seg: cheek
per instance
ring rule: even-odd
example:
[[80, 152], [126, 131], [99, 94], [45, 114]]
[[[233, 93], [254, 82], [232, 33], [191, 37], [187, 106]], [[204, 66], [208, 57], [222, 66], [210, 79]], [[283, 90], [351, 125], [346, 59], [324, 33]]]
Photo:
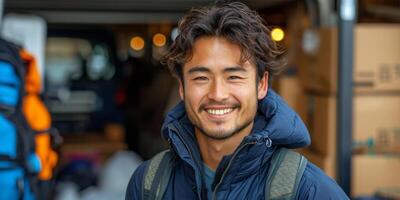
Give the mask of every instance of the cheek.
[[198, 87], [194, 87], [188, 86], [184, 88], [184, 95], [185, 101], [186, 101], [190, 102], [190, 106], [196, 105], [201, 99], [204, 95], [204, 90]]
[[236, 87], [231, 89], [232, 93], [233, 96], [240, 101], [241, 101], [241, 103], [247, 104], [251, 103], [249, 101], [253, 102], [255, 98], [256, 100], [257, 98], [257, 91], [255, 87], [256, 86], [251, 86], [253, 87]]

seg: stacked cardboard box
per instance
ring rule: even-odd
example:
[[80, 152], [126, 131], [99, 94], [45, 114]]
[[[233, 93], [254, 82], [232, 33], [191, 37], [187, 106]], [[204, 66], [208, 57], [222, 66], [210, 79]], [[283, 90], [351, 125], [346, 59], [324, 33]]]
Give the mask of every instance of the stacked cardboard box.
[[326, 174], [333, 178], [335, 177], [335, 156], [326, 157], [328, 149], [333, 152], [335, 143], [331, 141], [337, 140], [336, 139], [333, 134], [322, 134], [318, 135], [318, 142], [315, 142], [316, 136], [312, 134], [314, 130], [320, 130], [326, 133], [331, 132], [335, 132], [335, 128], [334, 119], [336, 110], [335, 109], [335, 105], [331, 102], [327, 102], [320, 98], [316, 98], [305, 93], [302, 85], [298, 76], [291, 74], [293, 75], [284, 75], [275, 80], [273, 84], [273, 89], [277, 91], [291, 108], [293, 108], [299, 115], [310, 131], [313, 141], [310, 147], [298, 150], [299, 152], [306, 156], [309, 160], [324, 170]]
[[[353, 70], [354, 90], [357, 93], [380, 93], [398, 91], [400, 87], [400, 25], [376, 24], [358, 24], [354, 30], [354, 66]], [[338, 34], [336, 28], [325, 28], [317, 30], [312, 30], [313, 34], [316, 38], [316, 49], [310, 53], [302, 55], [300, 73], [303, 83], [307, 90], [328, 94], [335, 94], [337, 91], [338, 41]]]
[[[354, 147], [368, 150], [363, 152], [381, 152], [380, 149], [385, 149], [384, 153], [399, 152], [400, 144], [400, 26], [383, 24], [358, 24], [354, 30], [354, 47], [353, 90], [355, 95], [353, 99], [353, 141]], [[305, 150], [303, 154], [326, 171], [328, 175], [335, 177], [336, 155], [336, 106], [338, 55], [338, 36], [336, 28], [326, 28], [313, 31], [319, 48], [302, 56], [300, 66], [300, 78], [307, 95], [307, 114], [312, 143], [309, 149]], [[370, 166], [379, 166], [386, 169], [385, 163], [391, 163], [396, 161], [382, 161], [389, 158], [379, 156], [364, 158], [364, 155], [353, 155], [353, 195], [372, 195], [383, 183], [372, 181], [368, 175], [376, 172], [367, 173], [359, 175], [365, 171], [366, 163]], [[400, 178], [400, 173], [392, 170], [389, 176]], [[368, 168], [372, 170], [379, 168]]]
[[353, 179], [352, 186], [353, 189], [352, 192], [353, 195], [370, 194], [384, 188], [400, 188], [399, 174], [400, 164], [400, 158], [395, 156], [381, 155], [357, 155], [353, 156], [353, 160], [352, 179]]
[[307, 102], [307, 97], [304, 92], [303, 88], [300, 82], [300, 80], [298, 76], [294, 74], [288, 75], [287, 74], [281, 76], [276, 79], [274, 79], [272, 86], [275, 91], [278, 92], [281, 97], [285, 100], [287, 104], [297, 112], [301, 118], [306, 124], [307, 128], [308, 126], [308, 116], [307, 106], [305, 106]]

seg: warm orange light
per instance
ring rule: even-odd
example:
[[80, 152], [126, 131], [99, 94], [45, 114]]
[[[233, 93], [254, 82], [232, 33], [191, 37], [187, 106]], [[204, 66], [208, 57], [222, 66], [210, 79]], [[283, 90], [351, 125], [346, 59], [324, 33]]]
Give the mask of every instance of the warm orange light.
[[143, 49], [145, 44], [144, 39], [142, 37], [136, 36], [132, 38], [130, 42], [130, 45], [133, 50], [139, 51]]
[[154, 35], [153, 38], [153, 44], [158, 47], [161, 47], [165, 45], [166, 43], [166, 39], [165, 35], [161, 34], [162, 33], [158, 33]]

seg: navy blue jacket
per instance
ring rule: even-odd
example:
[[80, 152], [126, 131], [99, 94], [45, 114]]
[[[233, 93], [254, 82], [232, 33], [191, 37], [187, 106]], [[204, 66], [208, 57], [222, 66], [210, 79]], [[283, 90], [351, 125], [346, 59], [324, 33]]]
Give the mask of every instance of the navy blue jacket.
[[[305, 147], [311, 143], [308, 131], [301, 119], [275, 92], [270, 89], [266, 97], [259, 102], [258, 109], [253, 129], [250, 135], [246, 136], [233, 154], [224, 157], [218, 166], [212, 188], [217, 200], [234, 199], [264, 199], [265, 184], [269, 169], [271, 157], [278, 147], [295, 148]], [[182, 101], [168, 113], [162, 129], [162, 136], [170, 142], [171, 148], [178, 156], [174, 169], [163, 199], [208, 199], [203, 179], [202, 160], [194, 133], [194, 128], [187, 116]], [[349, 199], [336, 182], [327, 176], [317, 167], [309, 162], [301, 179], [296, 199], [336, 199]], [[150, 162], [146, 161], [135, 171], [127, 188], [126, 200], [136, 200], [141, 199], [141, 190], [145, 168]]]

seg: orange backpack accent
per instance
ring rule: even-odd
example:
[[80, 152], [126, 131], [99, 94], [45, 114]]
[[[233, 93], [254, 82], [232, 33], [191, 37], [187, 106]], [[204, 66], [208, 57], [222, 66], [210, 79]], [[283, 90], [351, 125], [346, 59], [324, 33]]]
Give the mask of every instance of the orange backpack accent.
[[39, 95], [41, 91], [41, 85], [42, 87], [41, 78], [38, 69], [37, 63], [35, 58], [30, 53], [23, 49], [19, 52], [21, 57], [27, 64], [27, 70], [25, 80], [25, 87], [26, 93], [34, 93], [37, 95]]
[[42, 134], [38, 134], [35, 136], [36, 146], [36, 152], [39, 157], [41, 161], [42, 167], [41, 171], [39, 173], [39, 178], [42, 180], [48, 180], [52, 178], [54, 165], [55, 166], [57, 164], [58, 158], [57, 154], [50, 148], [51, 146], [51, 139], [49, 134], [43, 133]]
[[52, 175], [53, 169], [57, 163], [58, 157], [54, 150], [51, 147], [51, 136], [50, 138], [51, 118], [50, 114], [47, 108], [42, 101], [39, 95], [41, 90], [41, 80], [37, 65], [36, 59], [29, 53], [25, 50], [21, 50], [20, 53], [21, 58], [26, 62], [27, 66], [26, 70], [25, 83], [25, 87], [26, 93], [23, 100], [23, 111], [24, 115], [30, 126], [36, 133], [35, 137], [36, 147], [36, 152], [39, 157], [41, 161], [42, 167], [41, 171], [39, 173], [39, 178], [42, 180], [47, 180], [51, 179]]

